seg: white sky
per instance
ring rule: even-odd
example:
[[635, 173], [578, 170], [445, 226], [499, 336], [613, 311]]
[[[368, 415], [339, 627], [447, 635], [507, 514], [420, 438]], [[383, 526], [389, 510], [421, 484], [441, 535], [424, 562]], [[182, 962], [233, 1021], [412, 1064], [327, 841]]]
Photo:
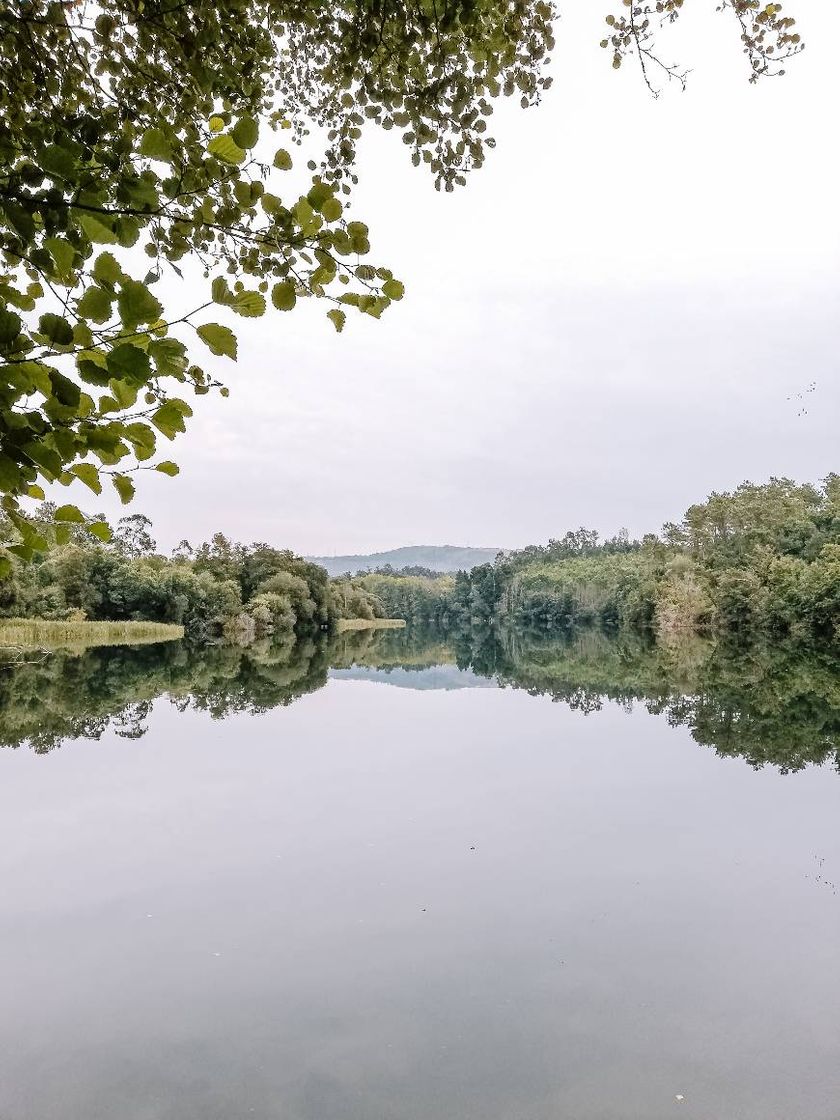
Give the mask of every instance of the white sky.
[[674, 86], [653, 101], [633, 64], [615, 74], [599, 45], [608, 0], [568, 0], [551, 69], [555, 82], [540, 108], [524, 112], [507, 103], [491, 120], [498, 147], [467, 187], [454, 195], [438, 194], [395, 134], [370, 134], [364, 143], [353, 216], [369, 222], [374, 263], [387, 264], [407, 284], [406, 298], [377, 321], [352, 316], [338, 337], [317, 303], [260, 320], [237, 320], [239, 363], [215, 359], [232, 396], [198, 398], [192, 427], [170, 449], [183, 468], [178, 479], [141, 476], [135, 509], [152, 516], [160, 545], [203, 540], [219, 528], [239, 540], [262, 540], [307, 553], [351, 553], [422, 542], [520, 547], [585, 523], [609, 534], [624, 525], [634, 534], [656, 529], [711, 491], [778, 474], [814, 480], [837, 468], [839, 211], [836, 121], [838, 87], [831, 0], [787, 0], [809, 46], [782, 77], [750, 86], [732, 13], [716, 13], [714, 0], [693, 0], [678, 26], [662, 34], [662, 53], [694, 68], [684, 95]]

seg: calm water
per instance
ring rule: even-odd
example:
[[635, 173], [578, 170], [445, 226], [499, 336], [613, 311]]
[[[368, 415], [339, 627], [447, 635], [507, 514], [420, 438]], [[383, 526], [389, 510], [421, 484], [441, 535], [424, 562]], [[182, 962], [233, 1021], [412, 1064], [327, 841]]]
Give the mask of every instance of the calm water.
[[840, 1117], [840, 676], [832, 660], [798, 659], [779, 650], [725, 654], [699, 649], [675, 656], [591, 637], [570, 644], [389, 634], [281, 649], [187, 651], [175, 646], [67, 657], [0, 673], [0, 1119], [11, 1120], [836, 1120]]

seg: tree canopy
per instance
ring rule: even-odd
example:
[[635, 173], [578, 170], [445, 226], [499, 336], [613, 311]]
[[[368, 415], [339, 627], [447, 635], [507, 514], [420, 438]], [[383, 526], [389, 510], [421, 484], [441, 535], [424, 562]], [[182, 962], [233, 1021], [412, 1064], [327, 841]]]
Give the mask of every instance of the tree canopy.
[[[524, 108], [538, 101], [551, 81], [544, 70], [554, 44], [555, 5], [547, 0], [107, 0], [6, 0], [0, 13], [0, 494], [18, 536], [9, 550], [24, 560], [87, 521], [75, 504], [58, 505], [50, 532], [26, 515], [21, 499], [44, 499], [43, 483], [82, 483], [98, 495], [108, 479], [125, 503], [134, 495], [133, 471], [152, 468], [171, 476], [179, 470], [158, 448], [184, 430], [192, 410], [186, 396], [224, 390], [215, 358], [237, 359], [236, 318], [291, 311], [304, 296], [324, 299], [332, 326], [341, 331], [348, 310], [378, 318], [405, 289], [384, 265], [369, 263], [369, 227], [348, 213], [359, 139], [366, 125], [399, 130], [415, 165], [429, 169], [439, 190], [463, 185], [495, 143], [487, 128], [496, 97], [515, 95]], [[779, 4], [721, 0], [739, 19], [753, 77], [778, 69], [774, 61], [802, 48]], [[614, 67], [636, 52], [648, 79], [655, 58], [651, 28], [678, 16], [683, 0], [663, 0], [649, 7], [627, 7], [607, 20]], [[183, 279], [184, 307], [165, 306], [159, 281], [170, 272]], [[294, 155], [304, 144], [317, 150], [296, 176]], [[97, 519], [86, 530], [105, 540], [111, 530]], [[0, 576], [10, 563], [0, 554]]]

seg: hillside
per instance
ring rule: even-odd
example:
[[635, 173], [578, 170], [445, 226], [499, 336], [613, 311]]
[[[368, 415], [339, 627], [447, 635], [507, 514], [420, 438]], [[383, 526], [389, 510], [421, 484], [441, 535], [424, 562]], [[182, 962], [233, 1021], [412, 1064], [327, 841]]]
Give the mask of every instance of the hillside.
[[398, 570], [408, 567], [419, 566], [438, 572], [451, 573], [461, 570], [469, 570], [481, 564], [492, 562], [501, 550], [497, 548], [475, 548], [446, 545], [442, 546], [407, 546], [377, 553], [352, 555], [311, 557], [306, 558], [325, 568], [331, 577], [349, 572], [354, 574], [361, 571], [368, 571], [389, 565]]

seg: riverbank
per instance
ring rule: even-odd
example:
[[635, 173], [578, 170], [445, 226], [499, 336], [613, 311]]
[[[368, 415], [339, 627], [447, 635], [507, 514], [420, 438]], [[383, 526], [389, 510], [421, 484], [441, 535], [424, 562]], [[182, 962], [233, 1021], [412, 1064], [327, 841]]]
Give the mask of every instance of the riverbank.
[[0, 619], [0, 648], [25, 650], [38, 649], [85, 649], [99, 646], [136, 645], [178, 640], [184, 637], [184, 626], [163, 623], [124, 621], [52, 621], [32, 619]]

